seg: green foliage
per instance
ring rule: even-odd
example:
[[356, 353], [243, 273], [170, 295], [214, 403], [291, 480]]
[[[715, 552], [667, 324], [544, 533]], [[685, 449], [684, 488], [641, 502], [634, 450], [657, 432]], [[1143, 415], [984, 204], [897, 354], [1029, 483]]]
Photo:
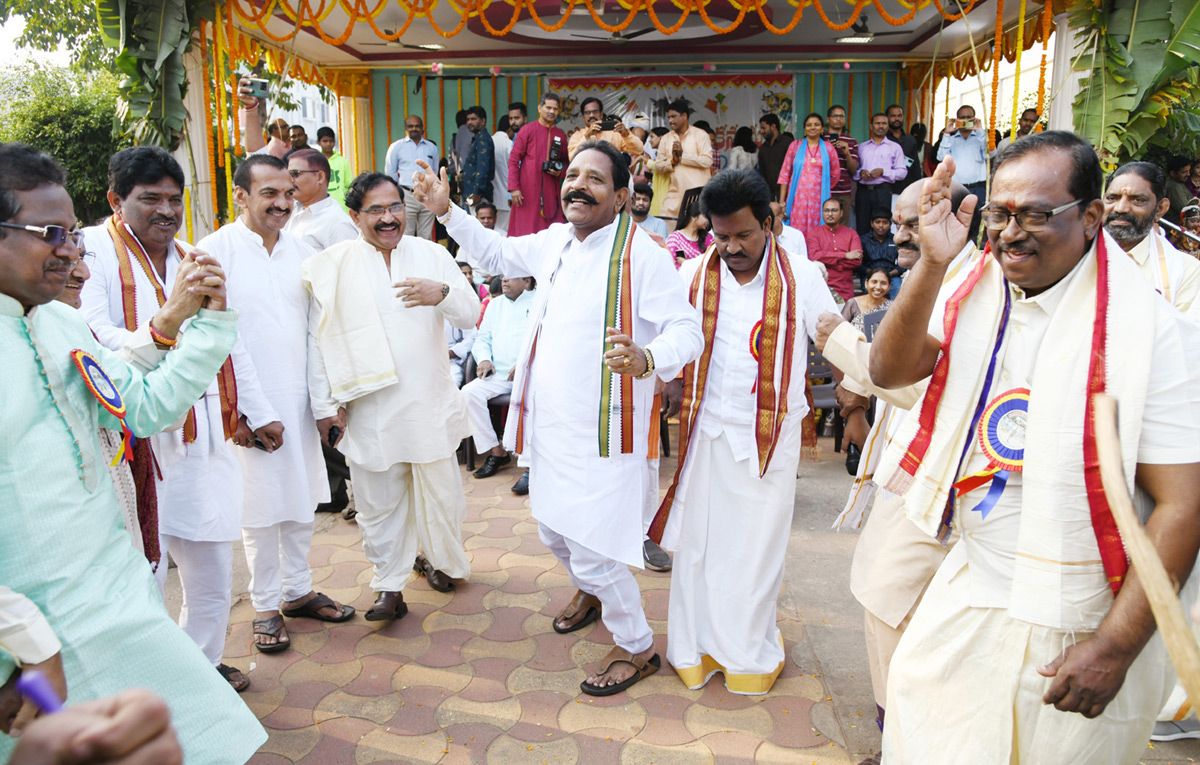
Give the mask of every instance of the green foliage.
[[1077, 30], [1076, 44], [1081, 52], [1073, 67], [1088, 74], [1074, 104], [1074, 125], [1077, 132], [1090, 140], [1100, 153], [1103, 162], [1110, 167], [1140, 156], [1152, 141], [1160, 141], [1176, 110], [1200, 97], [1200, 4], [1190, 0], [1106, 0], [1097, 4], [1089, 0], [1075, 0], [1070, 24]]
[[105, 198], [107, 165], [111, 155], [126, 145], [114, 133], [113, 126], [118, 96], [116, 76], [106, 73], [84, 73], [73, 70], [37, 64], [0, 71], [0, 104], [4, 105], [0, 118], [0, 142], [20, 141], [37, 147], [51, 154], [68, 169], [67, 190], [74, 199], [76, 214], [81, 221], [91, 224], [109, 212]]
[[96, 24], [96, 10], [93, 0], [0, 0], [0, 23], [6, 22], [12, 15], [19, 15], [26, 20], [25, 30], [17, 40], [18, 45], [44, 51], [55, 51], [63, 42], [69, 47], [75, 67], [87, 70], [112, 70], [115, 52], [106, 46], [98, 32]]

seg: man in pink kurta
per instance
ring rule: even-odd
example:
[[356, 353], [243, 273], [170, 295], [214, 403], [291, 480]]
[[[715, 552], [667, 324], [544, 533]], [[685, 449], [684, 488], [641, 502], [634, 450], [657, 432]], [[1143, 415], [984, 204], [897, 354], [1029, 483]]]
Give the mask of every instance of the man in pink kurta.
[[543, 164], [549, 159], [552, 142], [559, 140], [559, 155], [564, 169], [567, 162], [567, 138], [564, 132], [554, 125], [560, 109], [560, 97], [552, 92], [543, 94], [538, 106], [538, 120], [523, 126], [515, 137], [509, 159], [509, 190], [511, 194], [511, 208], [508, 236], [519, 236], [536, 233], [547, 228], [554, 222], [565, 222], [559, 199], [562, 171], [553, 174], [543, 170]]
[[862, 264], [862, 247], [860, 239], [852, 228], [841, 225], [842, 209], [840, 199], [830, 197], [823, 205], [822, 212], [825, 225], [810, 229], [805, 235], [807, 241], [809, 258], [824, 264], [827, 270], [827, 283], [832, 290], [846, 301], [854, 298], [853, 271]]

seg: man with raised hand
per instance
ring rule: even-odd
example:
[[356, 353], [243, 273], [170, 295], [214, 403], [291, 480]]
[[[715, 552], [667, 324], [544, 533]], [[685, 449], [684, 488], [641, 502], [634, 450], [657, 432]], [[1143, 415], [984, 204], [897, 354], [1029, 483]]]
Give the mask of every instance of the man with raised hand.
[[1185, 580], [1200, 546], [1200, 394], [1191, 383], [1200, 368], [1200, 343], [1189, 322], [1158, 296], [1102, 229], [1100, 160], [1086, 141], [1067, 131], [1047, 131], [1017, 141], [997, 156], [991, 200], [981, 211], [990, 250], [943, 287], [946, 271], [965, 244], [975, 200], [969, 198], [951, 214], [953, 160], [944, 161], [924, 185], [919, 206], [922, 255], [875, 335], [870, 354], [870, 376], [877, 386], [894, 389], [933, 377], [916, 411], [904, 422], [876, 472], [887, 490], [904, 494], [906, 515], [926, 533], [944, 540], [953, 525], [962, 535], [935, 574], [894, 654], [888, 683], [882, 759], [886, 762], [1130, 763], [1139, 759], [1169, 681], [1164, 655], [1137, 568], [1131, 569], [1099, 476], [1093, 395], [1101, 392], [1118, 399], [1124, 473], [1148, 500], [1147, 531], [1170, 577]]
[[702, 350], [699, 323], [668, 258], [623, 210], [628, 200], [629, 169], [622, 154], [606, 141], [582, 144], [564, 175], [561, 200], [568, 222], [554, 225], [536, 235], [500, 237], [450, 202], [447, 176], [436, 177], [427, 165], [415, 189], [418, 199], [437, 215], [478, 268], [510, 277], [535, 276], [538, 285], [530, 328], [517, 361], [504, 445], [530, 461], [530, 503], [543, 541], [564, 565], [579, 592], [552, 625], [559, 634], [581, 629], [601, 614], [617, 645], [580, 686], [585, 693], [611, 696], [661, 667], [630, 566], [642, 567], [643, 508], [648, 440], [655, 375], [669, 381]]

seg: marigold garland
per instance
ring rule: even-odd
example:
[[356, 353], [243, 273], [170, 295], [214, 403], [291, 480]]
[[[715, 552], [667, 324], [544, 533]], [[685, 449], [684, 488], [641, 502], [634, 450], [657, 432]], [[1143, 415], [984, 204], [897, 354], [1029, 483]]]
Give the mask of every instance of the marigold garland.
[[1042, 15], [1042, 52], [1040, 66], [1037, 102], [1037, 108], [1039, 120], [1034, 129], [1035, 132], [1040, 132], [1042, 128], [1041, 118], [1044, 114], [1045, 102], [1045, 91], [1048, 57], [1048, 44], [1052, 19], [1052, 2], [1046, 2]]
[[[232, 120], [232, 151], [235, 156], [242, 156], [243, 150], [239, 120], [239, 108], [231, 102], [230, 109]], [[239, 78], [236, 72], [231, 75], [232, 92], [236, 98], [239, 87]]]
[[203, 74], [202, 88], [205, 117], [205, 135], [206, 155], [208, 159], [209, 176], [214, 225], [214, 229], [219, 228], [216, 163], [213, 138], [209, 133], [213, 124], [209, 71], [209, 53], [207, 41], [207, 21], [202, 19], [200, 23], [201, 67]]
[[1011, 135], [1015, 139], [1018, 127], [1020, 96], [1021, 61], [1023, 50], [1025, 22], [1026, 18], [1026, 0], [1020, 0], [1016, 41], [1015, 48], [1015, 69], [1013, 103], [1013, 115], [1011, 125]]
[[991, 106], [988, 117], [989, 126], [987, 139], [989, 151], [994, 151], [996, 143], [995, 138], [995, 132], [997, 117], [997, 106], [999, 86], [999, 63], [1003, 50], [1003, 8], [1004, 0], [997, 0], [996, 23], [996, 30], [993, 45], [992, 72]]

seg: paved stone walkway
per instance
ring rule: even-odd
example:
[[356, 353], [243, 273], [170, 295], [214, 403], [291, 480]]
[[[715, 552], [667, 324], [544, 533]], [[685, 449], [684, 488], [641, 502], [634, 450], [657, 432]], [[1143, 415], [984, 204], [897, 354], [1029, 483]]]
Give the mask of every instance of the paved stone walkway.
[[[306, 620], [288, 620], [293, 650], [268, 656], [251, 649], [252, 607], [244, 601], [235, 606], [225, 660], [247, 672], [254, 685], [242, 697], [267, 728], [271, 739], [251, 762], [261, 765], [280, 763], [613, 763], [849, 763], [859, 761], [815, 729], [810, 715], [815, 705], [830, 701], [815, 667], [797, 663], [810, 653], [792, 650], [805, 631], [797, 620], [780, 619], [788, 660], [771, 693], [762, 697], [737, 696], [726, 691], [718, 674], [702, 691], [688, 691], [664, 660], [669, 575], [645, 571], [637, 575], [664, 669], [617, 696], [595, 699], [579, 692], [586, 668], [606, 654], [613, 638], [599, 622], [570, 635], [554, 634], [551, 621], [575, 593], [564, 570], [540, 542], [525, 499], [509, 491], [517, 473], [507, 469], [491, 479], [477, 480], [463, 472], [468, 508], [463, 533], [472, 568], [471, 580], [452, 593], [438, 593], [416, 576], [405, 591], [409, 615], [384, 627], [357, 618], [337, 626]], [[315, 536], [310, 558], [317, 589], [364, 612], [373, 601], [370, 567], [362, 554], [358, 525], [329, 517]], [[663, 481], [672, 475], [675, 460], [663, 460]]]

